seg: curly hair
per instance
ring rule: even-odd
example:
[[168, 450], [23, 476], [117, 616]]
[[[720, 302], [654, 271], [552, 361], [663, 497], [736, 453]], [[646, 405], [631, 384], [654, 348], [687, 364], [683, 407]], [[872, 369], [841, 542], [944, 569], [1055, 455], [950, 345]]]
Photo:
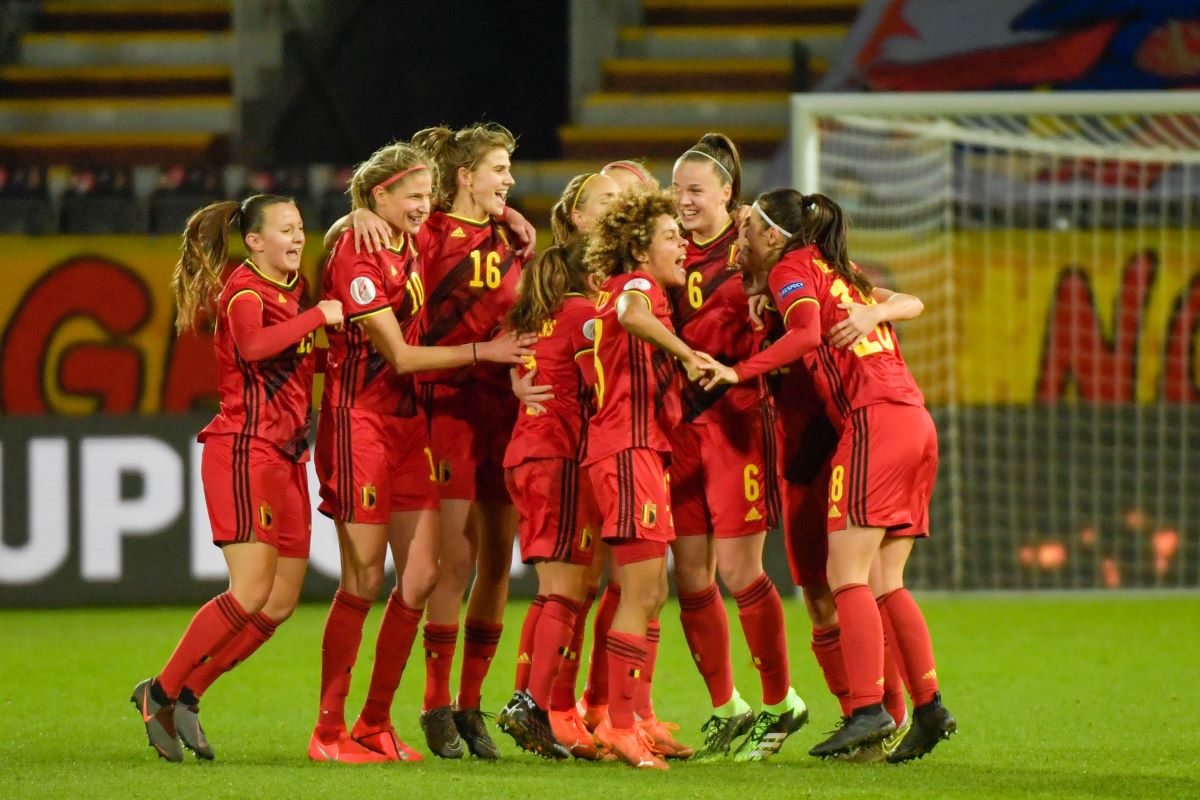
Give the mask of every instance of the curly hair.
[[635, 271], [638, 267], [636, 252], [648, 249], [655, 230], [655, 224], [662, 215], [674, 217], [676, 212], [673, 196], [667, 190], [634, 188], [617, 198], [595, 225], [587, 238], [587, 247], [584, 258], [589, 271], [602, 277], [608, 277], [617, 273]]

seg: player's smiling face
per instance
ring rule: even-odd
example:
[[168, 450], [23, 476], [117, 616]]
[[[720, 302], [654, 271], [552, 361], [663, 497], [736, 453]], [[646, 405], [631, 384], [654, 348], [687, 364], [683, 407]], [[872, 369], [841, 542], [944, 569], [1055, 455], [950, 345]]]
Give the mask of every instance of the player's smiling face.
[[586, 232], [590, 230], [595, 221], [599, 219], [621, 190], [617, 183], [608, 176], [598, 174], [587, 180], [584, 186], [585, 190], [577, 202], [575, 209], [571, 214], [571, 220], [579, 231]]
[[686, 272], [683, 267], [686, 254], [686, 242], [675, 219], [669, 215], [663, 214], [656, 220], [652, 237], [643, 257], [638, 265], [665, 287], [682, 286], [686, 284]]
[[277, 202], [263, 208], [263, 222], [260, 231], [249, 233], [246, 237], [246, 244], [256, 265], [268, 274], [275, 273], [281, 277], [299, 271], [305, 238], [303, 223], [298, 209], [293, 203]]
[[494, 148], [480, 158], [473, 170], [460, 169], [460, 191], [467, 191], [476, 207], [489, 216], [499, 216], [504, 213], [509, 189], [516, 183], [511, 173], [511, 161], [508, 152], [503, 148]]
[[673, 173], [672, 184], [682, 227], [699, 239], [710, 238], [718, 234], [729, 217], [726, 208], [731, 196], [731, 185], [723, 182], [718, 173], [718, 166], [707, 159], [702, 160], [682, 160], [677, 163]]
[[410, 174], [391, 186], [372, 190], [375, 204], [375, 213], [392, 226], [395, 230], [413, 235], [417, 233], [421, 225], [429, 216], [432, 199], [432, 175], [427, 168]]

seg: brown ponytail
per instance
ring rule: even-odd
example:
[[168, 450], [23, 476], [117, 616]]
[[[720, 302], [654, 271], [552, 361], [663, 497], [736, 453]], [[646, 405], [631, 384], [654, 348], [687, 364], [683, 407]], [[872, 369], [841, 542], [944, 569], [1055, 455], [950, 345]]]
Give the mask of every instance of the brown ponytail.
[[759, 195], [757, 203], [766, 215], [779, 226], [792, 234], [780, 252], [779, 257], [793, 250], [812, 244], [817, 246], [824, 259], [841, 277], [860, 291], [864, 298], [871, 296], [874, 288], [866, 276], [851, 265], [848, 254], [847, 231], [847, 217], [838, 204], [830, 198], [821, 194], [804, 195], [792, 189], [779, 189]]
[[568, 293], [588, 294], [589, 289], [588, 282], [589, 274], [584, 264], [581, 245], [577, 242], [567, 246], [555, 244], [542, 253], [532, 265], [523, 269], [517, 290], [517, 300], [507, 314], [507, 326], [518, 333], [539, 332], [544, 322], [552, 318], [559, 309]]
[[704, 163], [710, 165], [723, 185], [731, 185], [730, 199], [726, 204], [726, 209], [730, 211], [737, 207], [741, 189], [742, 175], [740, 156], [736, 146], [726, 134], [710, 132], [703, 135], [698, 142], [682, 154], [676, 163], [684, 161]]
[[502, 148], [510, 155], [516, 150], [516, 139], [508, 129], [497, 123], [479, 123], [454, 131], [445, 126], [437, 126], [421, 130], [414, 134], [411, 141], [413, 146], [423, 151], [437, 165], [436, 208], [445, 211], [450, 210], [458, 191], [458, 170], [463, 167], [469, 171], [476, 167], [480, 159], [493, 149]]
[[265, 208], [276, 203], [294, 203], [291, 198], [275, 195], [254, 195], [239, 204], [235, 201], [219, 201], [192, 213], [186, 224], [182, 240], [180, 257], [174, 268], [170, 284], [177, 308], [175, 327], [181, 333], [194, 329], [201, 314], [210, 314], [222, 288], [222, 274], [227, 258], [229, 227], [236, 223], [243, 240], [249, 233], [262, 231]]

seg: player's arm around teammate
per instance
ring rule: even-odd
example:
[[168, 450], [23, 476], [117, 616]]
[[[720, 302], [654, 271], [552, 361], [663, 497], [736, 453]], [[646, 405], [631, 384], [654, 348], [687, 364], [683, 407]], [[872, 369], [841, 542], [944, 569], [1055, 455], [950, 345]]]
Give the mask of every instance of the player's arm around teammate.
[[603, 302], [594, 323], [597, 411], [590, 424], [586, 462], [603, 516], [602, 534], [610, 546], [622, 592], [608, 638], [610, 697], [608, 718], [595, 729], [598, 741], [632, 766], [664, 769], [666, 764], [653, 751], [651, 737], [637, 725], [634, 698], [643, 673], [653, 671], [653, 650], [646, 636], [650, 621], [656, 619], [666, 598], [665, 553], [673, 536], [666, 466], [670, 448], [665, 432], [679, 420], [678, 378], [671, 357], [679, 358], [689, 376], [694, 376], [700, 358], [672, 332], [665, 287], [682, 285], [685, 242], [678, 229], [669, 192], [649, 191], [622, 194], [590, 232], [585, 258], [590, 270], [608, 278], [601, 288]]
[[[335, 520], [342, 563], [341, 583], [330, 610], [323, 641], [320, 712], [309, 749], [310, 759], [354, 763], [421, 759], [397, 736], [391, 718], [391, 704], [412, 647], [427, 598], [438, 580], [437, 476], [411, 373], [422, 370], [464, 366], [485, 360], [513, 364], [529, 352], [512, 336], [445, 347], [424, 347], [408, 344], [402, 328], [415, 320], [425, 297], [415, 240], [431, 209], [431, 165], [421, 153], [403, 142], [381, 148], [356, 169], [350, 188], [355, 205], [371, 210], [389, 226], [389, 239], [397, 246], [372, 253], [355, 253], [351, 232], [341, 235], [324, 270], [324, 287], [328, 296], [341, 298], [349, 311], [346, 332], [332, 335], [318, 441], [318, 471], [321, 479], [322, 511]], [[367, 700], [354, 727], [347, 731], [344, 706], [366, 614], [382, 583], [385, 558], [390, 546], [396, 565], [397, 579], [382, 620]]]
[[[762, 555], [768, 529], [777, 524], [780, 513], [773, 406], [757, 379], [715, 394], [694, 386], [683, 387], [684, 422], [672, 432], [672, 501], [678, 535], [672, 545], [682, 624], [693, 658], [709, 690], [712, 714], [704, 726], [705, 741], [699, 759], [724, 757], [737, 737], [749, 733], [733, 753], [737, 761], [756, 761], [770, 757], [808, 718], [806, 706], [791, 686], [782, 600], [764, 569]], [[688, 237], [687, 286], [671, 292], [674, 316], [681, 339], [723, 363], [734, 363], [752, 354], [755, 340], [747, 298], [740, 285], [735, 255], [738, 233], [733, 215], [740, 189], [741, 167], [736, 145], [721, 133], [708, 133], [681, 155], [674, 166], [672, 184], [682, 225]], [[729, 623], [715, 578], [717, 571], [737, 602], [742, 629], [761, 680], [762, 710], [757, 716], [734, 686], [729, 646]]]
[[[166, 760], [182, 761], [180, 739], [202, 759], [215, 757], [198, 719], [199, 698], [213, 681], [256, 651], [294, 610], [306, 569], [311, 525], [305, 464], [311, 411], [314, 331], [323, 325], [341, 324], [341, 304], [330, 300], [311, 308], [299, 270], [305, 235], [299, 212], [290, 198], [259, 194], [242, 202], [218, 202], [192, 214], [184, 234], [183, 250], [171, 282], [177, 306], [176, 329], [192, 330], [201, 317], [214, 311], [221, 411], [199, 436], [204, 445], [201, 469], [214, 543], [221, 547], [230, 575], [230, 589], [200, 608], [167, 663], [155, 678], [139, 682], [131, 698], [141, 713], [151, 746]], [[229, 226], [236, 224], [251, 257], [223, 281]]]
[[[758, 198], [750, 225], [747, 279], [751, 289], [768, 284], [789, 332], [764, 352], [732, 368], [708, 364], [714, 375], [707, 385], [746, 378], [802, 356], [818, 375], [817, 387], [841, 433], [831, 468], [827, 513], [829, 535], [828, 576], [837, 609], [852, 712], [835, 734], [809, 751], [818, 756], [838, 755], [886, 737], [896, 725], [883, 707], [884, 627], [896, 645], [914, 707], [913, 726], [887, 758], [895, 762], [921, 757], [957, 728], [941, 701], [928, 629], [918, 607], [903, 585], [903, 570], [916, 537], [928, 535], [928, 504], [936, 474], [937, 438], [921, 393], [901, 358], [890, 323], [881, 324], [849, 350], [839, 350], [821, 339], [821, 328], [829, 329], [846, 315], [845, 303], [862, 303], [873, 296], [873, 287], [848, 259], [844, 215], [828, 197], [777, 189]], [[872, 565], [878, 560], [876, 592], [883, 591], [878, 601], [870, 588]]]

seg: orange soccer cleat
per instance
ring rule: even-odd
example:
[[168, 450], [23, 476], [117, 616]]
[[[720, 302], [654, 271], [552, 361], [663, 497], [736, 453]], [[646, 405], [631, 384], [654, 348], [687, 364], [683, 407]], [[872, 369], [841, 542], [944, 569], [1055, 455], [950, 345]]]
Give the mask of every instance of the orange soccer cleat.
[[588, 760], [600, 760], [601, 754], [593, 737], [576, 708], [572, 708], [566, 711], [549, 711], [549, 719], [553, 733], [558, 742], [577, 758]]
[[654, 752], [664, 758], [685, 760], [694, 755], [694, 749], [680, 742], [674, 738], [673, 733], [679, 730], [679, 724], [661, 722], [655, 716], [645, 719], [639, 719], [636, 723], [637, 727], [646, 733], [652, 742], [651, 746]]
[[653, 750], [651, 738], [644, 730], [636, 726], [626, 729], [614, 728], [607, 718], [595, 729], [596, 740], [610, 752], [626, 763], [636, 768], [666, 770], [670, 768]]
[[581, 697], [577, 702], [575, 707], [577, 712], [583, 721], [588, 731], [594, 733], [596, 729], [607, 717], [608, 704], [603, 704], [589, 705], [585, 699]]
[[326, 742], [320, 739], [315, 732], [311, 738], [308, 750], [308, 758], [314, 761], [333, 762], [350, 764], [385, 763], [398, 760], [369, 749], [351, 738], [348, 732], [342, 730], [337, 739], [332, 742]]
[[355, 724], [351, 733], [351, 738], [371, 751], [387, 756], [389, 760], [411, 762], [418, 762], [423, 760], [423, 755], [409, 746], [397, 735], [393, 726], [390, 722], [382, 726], [372, 728], [367, 726], [360, 718]]

